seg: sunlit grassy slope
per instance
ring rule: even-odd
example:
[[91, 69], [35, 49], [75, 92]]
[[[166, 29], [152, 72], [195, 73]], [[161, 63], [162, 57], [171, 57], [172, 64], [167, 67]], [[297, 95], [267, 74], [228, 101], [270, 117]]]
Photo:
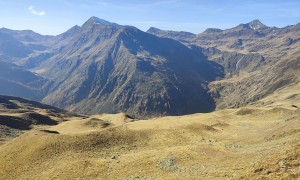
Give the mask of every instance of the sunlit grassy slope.
[[[0, 146], [0, 176], [4, 179], [224, 179], [231, 178], [238, 179], [243, 178], [248, 179], [259, 178], [264, 179], [285, 178], [289, 179], [299, 177], [299, 164], [300, 114], [299, 103], [292, 102], [290, 96], [285, 97], [287, 92], [283, 91], [273, 95], [273, 99], [280, 99], [281, 103], [271, 103], [266, 107], [247, 106], [243, 108], [222, 110], [206, 114], [195, 114], [183, 116], [172, 116], [136, 121], [123, 114], [112, 115], [108, 114], [97, 115], [89, 117], [65, 117], [65, 121], [53, 126], [35, 126], [33, 130], [27, 131], [18, 137]], [[267, 98], [262, 100], [266, 102], [271, 101]]]

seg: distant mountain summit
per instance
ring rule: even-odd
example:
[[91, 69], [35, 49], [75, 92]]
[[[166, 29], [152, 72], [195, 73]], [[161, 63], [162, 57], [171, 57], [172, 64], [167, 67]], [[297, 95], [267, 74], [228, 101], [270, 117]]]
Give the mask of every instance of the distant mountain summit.
[[230, 37], [251, 36], [264, 36], [274, 29], [267, 26], [262, 23], [258, 20], [257, 19], [245, 24], [241, 24], [233, 28], [228, 29], [224, 30], [216, 28], [209, 28], [207, 29], [203, 32], [197, 35], [188, 32], [176, 31], [169, 31], [163, 30], [153, 27], [149, 28], [147, 31], [148, 33], [161, 37], [171, 38], [180, 41], [184, 43], [188, 43], [193, 42], [198, 39], [208, 40], [224, 38], [225, 37]]
[[224, 35], [238, 36], [258, 36], [256, 37], [266, 36], [271, 28], [265, 25], [258, 20], [254, 20], [250, 22], [245, 24], [241, 24], [233, 28], [223, 31]]
[[122, 26], [115, 23], [112, 23], [108, 21], [98, 18], [93, 16], [94, 17], [89, 18], [82, 26], [83, 27], [93, 25], [98, 25], [111, 26], [116, 27], [120, 27]]
[[248, 26], [254, 30], [259, 30], [268, 28], [269, 27], [265, 25], [257, 19], [254, 20], [246, 24], [248, 25]]
[[263, 30], [269, 28], [269, 27], [263, 24], [263, 23], [256, 19], [257, 20], [254, 20], [250, 22], [245, 24], [241, 24], [236, 27], [232, 28], [233, 29], [237, 29], [235, 30], [242, 29], [253, 29], [251, 30], [256, 31]]
[[154, 27], [150, 27], [147, 31], [147, 33], [148, 33], [161, 37], [171, 38], [179, 41], [186, 42], [196, 37], [196, 35], [192, 33], [188, 32], [180, 31], [172, 31], [162, 30]]
[[207, 28], [203, 33], [209, 34], [210, 33], [219, 33], [223, 31], [223, 30], [216, 28]]
[[[221, 29], [209, 28], [203, 32], [197, 35], [197, 37], [192, 40], [193, 42], [198, 41], [209, 41], [213, 40], [217, 41], [221, 39], [228, 38], [234, 38], [238, 39], [245, 38], [255, 38], [264, 37], [275, 31], [278, 28], [273, 27], [269, 27], [265, 25], [258, 20], [257, 19], [247, 23], [243, 24], [239, 24], [238, 26], [228, 29], [222, 30]], [[208, 42], [202, 42], [205, 44]]]

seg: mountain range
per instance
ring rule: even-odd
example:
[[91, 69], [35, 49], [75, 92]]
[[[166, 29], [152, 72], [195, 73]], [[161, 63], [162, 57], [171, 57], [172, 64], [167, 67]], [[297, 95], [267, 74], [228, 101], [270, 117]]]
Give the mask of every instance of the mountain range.
[[199, 34], [158, 29], [153, 27], [144, 32], [132, 26], [125, 26], [92, 17], [80, 26], [74, 26], [64, 33], [56, 36], [44, 36], [29, 30], [19, 31], [0, 28], [0, 95], [0, 116], [0, 179], [246, 179], [296, 179], [300, 177], [300, 40], [300, 24], [280, 28], [267, 26], [257, 20], [225, 30], [210, 28]]
[[299, 56], [299, 24], [282, 28], [269, 27], [257, 20], [225, 30], [211, 28], [198, 35], [186, 32], [167, 31], [152, 27], [146, 33], [132, 26], [126, 26], [113, 23], [92, 16], [81, 26], [75, 26], [64, 33], [56, 36], [44, 36], [29, 30], [17, 31], [4, 28], [0, 29], [0, 62], [3, 69], [0, 73], [1, 86], [0, 93], [34, 99], [55, 106], [83, 114], [113, 113], [124, 112], [134, 117], [139, 118], [167, 115], [180, 115], [201, 112], [211, 112], [217, 108], [234, 107], [239, 107], [256, 101], [271, 94], [278, 89], [297, 84], [299, 81], [297, 73], [284, 73], [288, 71], [298, 72]]

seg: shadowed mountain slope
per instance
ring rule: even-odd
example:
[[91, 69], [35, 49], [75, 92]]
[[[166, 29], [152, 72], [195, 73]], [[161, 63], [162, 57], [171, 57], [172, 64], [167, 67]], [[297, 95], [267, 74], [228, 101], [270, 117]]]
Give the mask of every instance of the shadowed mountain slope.
[[31, 52], [32, 54], [32, 50], [26, 46], [24, 44], [8, 34], [4, 33], [0, 31], [0, 60], [11, 62], [15, 60], [16, 59], [28, 56]]
[[32, 99], [37, 100], [41, 100], [48, 92], [48, 90], [51, 85], [51, 81], [50, 81], [35, 74], [29, 71], [25, 70], [14, 64], [6, 62], [0, 61], [0, 93], [3, 94], [23, 97]]
[[[274, 103], [278, 100], [271, 102], [270, 97], [275, 98], [273, 94], [291, 91], [290, 96], [300, 94], [297, 90], [299, 82], [299, 59], [300, 55], [299, 42], [300, 28], [299, 24], [288, 26], [283, 28], [269, 27], [265, 25], [258, 20], [255, 20], [248, 23], [239, 25], [233, 28], [223, 30], [210, 28], [199, 34], [195, 38], [185, 43], [189, 45], [197, 45], [203, 48], [203, 53], [207, 56], [209, 60], [213, 61], [221, 65], [224, 69], [225, 79], [213, 82], [209, 85], [211, 93], [215, 100], [218, 108], [239, 107], [254, 103], [261, 104], [260, 99], [270, 96], [268, 103]], [[163, 36], [168, 38], [167, 31], [165, 31]]]

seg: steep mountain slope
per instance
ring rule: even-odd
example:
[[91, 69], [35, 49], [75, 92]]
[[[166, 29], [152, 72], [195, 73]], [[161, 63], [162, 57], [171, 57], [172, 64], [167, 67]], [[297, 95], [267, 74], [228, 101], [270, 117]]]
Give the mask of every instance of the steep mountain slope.
[[[205, 32], [196, 35], [198, 36], [185, 44], [202, 46], [204, 53], [209, 60], [219, 63], [224, 69], [225, 79], [213, 82], [209, 85], [211, 93], [215, 100], [218, 108], [237, 107], [244, 106], [250, 103], [263, 104], [257, 100], [270, 96], [268, 103], [272, 103], [276, 103], [277, 99], [273, 96], [273, 93], [281, 93], [282, 88], [286, 92], [291, 91], [286, 94], [295, 95], [300, 94], [297, 90], [299, 82], [299, 63], [300, 51], [299, 47], [300, 43], [299, 39], [300, 33], [299, 24], [285, 27], [283, 28], [269, 27], [265, 25], [258, 20], [255, 20], [248, 23], [239, 25], [233, 28], [224, 30], [208, 28]], [[270, 99], [271, 97], [276, 99], [271, 102]]]
[[[235, 49], [242, 50], [242, 40], [239, 38], [243, 37], [248, 38], [254, 35], [262, 34], [267, 32], [268, 27], [264, 25], [258, 20], [255, 20], [249, 23], [240, 25], [227, 31], [227, 30], [224, 31], [220, 29], [209, 28], [204, 32], [196, 36], [196, 35], [190, 33], [184, 32], [168, 31], [162, 30], [152, 27], [147, 32], [154, 35], [161, 37], [170, 38], [180, 41], [189, 46], [200, 45], [204, 54], [208, 59], [217, 63], [221, 65], [224, 69], [225, 77], [229, 78], [240, 73], [247, 72], [252, 72], [258, 69], [265, 64], [265, 57], [264, 57], [258, 53], [253, 53], [241, 51], [221, 50], [220, 44], [211, 44], [214, 40], [225, 39], [229, 36], [233, 36], [233, 38], [236, 38], [235, 43], [234, 43], [228, 47]], [[202, 41], [207, 44], [207, 46], [202, 44], [201, 45]]]
[[33, 99], [36, 100], [41, 100], [48, 92], [48, 90], [51, 85], [51, 81], [50, 81], [35, 74], [29, 71], [23, 69], [14, 64], [6, 62], [0, 61], [0, 94], [3, 94], [16, 96]]
[[[51, 81], [46, 78], [41, 77], [27, 70], [22, 67], [15, 64], [22, 59], [26, 59], [36, 53], [27, 43], [33, 41], [38, 44], [42, 43], [45, 37], [37, 34], [31, 31], [15, 31], [3, 28], [1, 28], [0, 31], [0, 93], [3, 94], [17, 96], [41, 101], [40, 100], [48, 93], [48, 89], [51, 85]], [[37, 38], [28, 38], [32, 36]]]
[[[252, 32], [260, 33], [260, 36], [254, 37], [248, 36], [239, 36], [238, 38], [247, 43], [243, 43], [240, 50], [236, 51], [242, 52], [248, 55], [254, 52], [263, 57], [263, 63], [258, 64], [256, 71], [252, 71], [242, 74], [236, 74], [231, 78], [211, 83], [210, 88], [212, 93], [216, 99], [218, 108], [237, 107], [243, 106], [247, 104], [252, 103], [263, 105], [273, 103], [279, 100], [273, 96], [273, 93], [280, 93], [281, 90], [288, 91], [295, 97], [300, 93], [297, 89], [299, 82], [300, 63], [299, 59], [300, 55], [299, 43], [298, 38], [300, 34], [299, 25], [284, 27], [286, 28], [271, 28], [264, 26], [260, 23], [257, 25], [247, 25], [250, 27], [261, 27], [256, 29], [252, 28]], [[223, 40], [226, 44], [218, 44], [217, 41], [212, 41], [217, 48], [224, 49], [228, 51], [237, 50], [233, 47], [227, 47], [230, 40], [226, 37], [219, 37], [219, 40]], [[272, 96], [274, 98], [271, 102], [269, 101], [264, 103], [257, 101], [268, 96]], [[232, 66], [238, 66], [237, 62]], [[232, 59], [231, 62], [235, 63]]]
[[[267, 66], [260, 70], [240, 77], [236, 77], [229, 79], [214, 82], [210, 84], [211, 91], [218, 103], [218, 107], [221, 108], [239, 107], [247, 104], [256, 102], [256, 101], [272, 94], [283, 89], [290, 91], [290, 97], [285, 98], [295, 98], [300, 95], [299, 87], [300, 83], [300, 53], [296, 54], [293, 54], [279, 61], [271, 66]], [[259, 106], [264, 106], [268, 104], [276, 102], [279, 99], [273, 97], [273, 101], [266, 103], [257, 103], [261, 105]]]
[[1, 60], [9, 62], [15, 61], [16, 59], [28, 56], [31, 52], [32, 54], [32, 50], [26, 46], [24, 44], [8, 34], [4, 33], [3, 34], [0, 30], [0, 60]]
[[37, 52], [33, 53], [26, 57], [18, 60], [18, 61], [14, 62], [20, 67], [29, 70], [31, 70], [39, 66], [46, 60], [54, 56], [54, 51], [53, 53], [50, 49], [49, 51], [45, 51]]
[[31, 30], [12, 30], [4, 28], [0, 28], [0, 33], [2, 33], [10, 36], [14, 38], [25, 45], [30, 49], [35, 51], [43, 51], [50, 47], [49, 46], [49, 45], [53, 36], [43, 35], [36, 33]]
[[230, 78], [236, 75], [253, 72], [260, 68], [266, 64], [265, 59], [264, 57], [257, 53], [250, 53], [244, 54], [236, 52], [232, 52], [222, 51], [214, 47], [209, 47], [211, 48], [203, 48], [202, 50], [204, 54], [208, 57], [208, 59], [219, 64], [224, 68], [225, 78]]
[[215, 63], [207, 61], [201, 50], [189, 48], [178, 42], [170, 39], [160, 38], [141, 31], [136, 28], [129, 26], [122, 26], [92, 17], [80, 29], [76, 28], [75, 33], [73, 28], [61, 36], [66, 38], [58, 49], [59, 53], [41, 64], [36, 70], [42, 72], [42, 76], [49, 77], [56, 82], [53, 91], [43, 101], [43, 102], [77, 111], [78, 112], [92, 114], [106, 112], [112, 113], [121, 112], [125, 112], [133, 116], [142, 117], [157, 115], [165, 115], [170, 114], [175, 115], [199, 112], [208, 112], [214, 110], [214, 103], [207, 92], [207, 83], [214, 80], [217, 77], [223, 75], [222, 68]]
[[0, 28], [0, 32], [8, 34], [18, 40], [26, 44], [27, 43], [31, 42], [35, 42], [42, 43], [43, 41], [47, 41], [49, 39], [53, 37], [53, 36], [42, 35], [35, 32], [31, 30], [12, 30], [5, 28]]

